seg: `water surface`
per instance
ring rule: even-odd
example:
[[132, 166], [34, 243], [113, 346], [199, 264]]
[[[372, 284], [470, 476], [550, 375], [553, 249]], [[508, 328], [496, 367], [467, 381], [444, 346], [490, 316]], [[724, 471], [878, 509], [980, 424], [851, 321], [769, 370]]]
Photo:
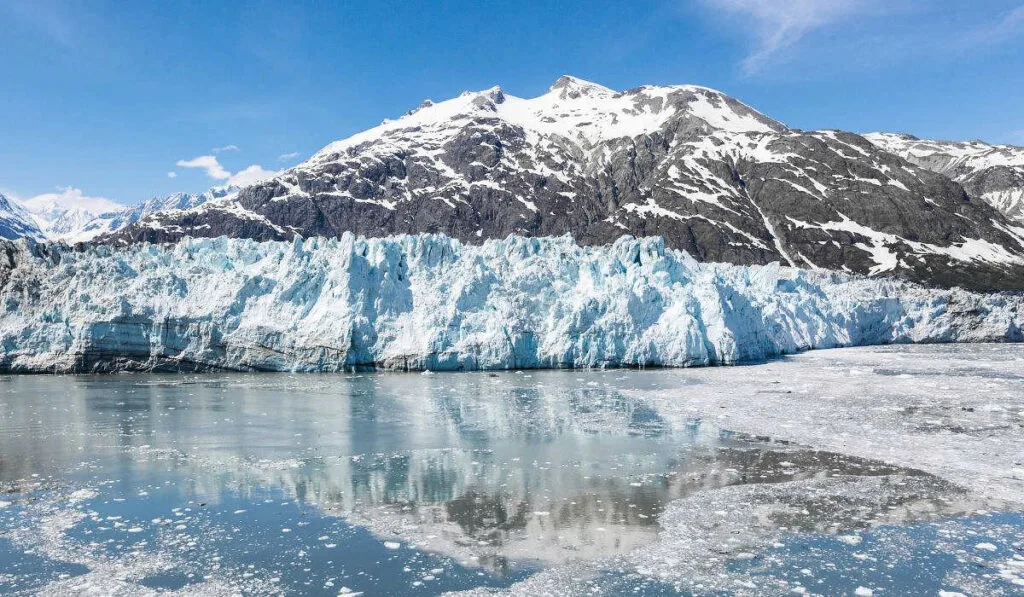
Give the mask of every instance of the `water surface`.
[[[687, 371], [448, 373], [444, 374], [286, 375], [157, 375], [4, 377], [0, 388], [0, 580], [0, 593], [138, 592], [148, 590], [208, 593], [431, 594], [487, 587], [527, 587], [558, 570], [574, 570], [566, 590], [667, 594], [744, 591], [726, 579], [721, 587], [681, 582], [635, 564], [638, 550], [657, 549], [673, 534], [709, 521], [679, 523], [678, 504], [753, 491], [742, 503], [755, 503], [764, 490], [772, 506], [763, 510], [764, 527], [784, 538], [766, 550], [738, 551], [725, 544], [708, 548], [745, 579], [764, 577], [787, 589], [809, 585], [792, 561], [851, 559], [873, 541], [836, 538], [895, 524], [905, 542], [932, 545], [934, 536], [914, 530], [925, 521], [974, 521], [984, 501], [957, 485], [922, 471], [754, 435], [733, 433], [707, 414], [679, 412], [644, 396], [669, 393], [691, 396], [723, 388]], [[873, 580], [872, 573], [831, 577], [821, 588], [832, 594]], [[711, 518], [743, 509], [708, 505], [695, 509]], [[928, 564], [945, 575], [961, 566], [955, 559]], [[817, 498], [807, 496], [838, 484], [852, 489], [849, 496], [830, 489]], [[1022, 529], [1019, 516], [992, 523]], [[749, 376], [757, 367], [730, 368], [738, 376]]]

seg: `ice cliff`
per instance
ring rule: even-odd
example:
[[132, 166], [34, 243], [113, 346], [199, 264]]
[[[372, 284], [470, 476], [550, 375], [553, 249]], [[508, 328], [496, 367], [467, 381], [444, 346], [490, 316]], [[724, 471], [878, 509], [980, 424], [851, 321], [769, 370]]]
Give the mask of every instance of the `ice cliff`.
[[541, 238], [510, 237], [473, 246], [436, 234], [364, 240], [347, 233], [340, 238], [263, 242], [238, 239], [186, 239], [172, 246], [137, 245], [122, 249], [100, 246], [79, 250], [25, 240], [5, 241], [0, 249], [0, 369], [8, 371], [104, 371], [134, 369], [226, 369], [292, 371], [333, 371], [362, 368], [453, 370], [548, 367], [681, 366], [734, 363], [814, 348], [883, 343], [1022, 340], [1023, 299], [1017, 295], [929, 289], [889, 279], [872, 279], [768, 265], [752, 267], [699, 263], [684, 252], [666, 249], [661, 239], [625, 237], [606, 247], [579, 247], [569, 237]]

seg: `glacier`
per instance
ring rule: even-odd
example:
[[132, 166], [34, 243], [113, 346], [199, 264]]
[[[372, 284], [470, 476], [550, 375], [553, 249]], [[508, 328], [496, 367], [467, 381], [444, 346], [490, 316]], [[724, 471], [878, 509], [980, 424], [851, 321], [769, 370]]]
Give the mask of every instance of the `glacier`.
[[980, 294], [957, 289], [933, 289], [901, 281], [771, 265], [741, 266], [698, 262], [685, 252], [666, 248], [662, 239], [623, 237], [611, 245], [580, 247], [569, 236], [538, 238], [513, 236], [472, 245], [433, 233], [367, 239], [346, 233], [339, 238], [264, 242], [229, 238], [186, 239], [169, 246], [141, 244], [123, 248], [37, 243], [31, 240], [3, 241], [0, 253], [0, 370], [8, 372], [91, 372], [133, 370], [343, 371], [372, 369], [409, 370], [687, 366], [740, 363], [817, 348], [896, 343], [1021, 341], [1024, 299], [1012, 293]]

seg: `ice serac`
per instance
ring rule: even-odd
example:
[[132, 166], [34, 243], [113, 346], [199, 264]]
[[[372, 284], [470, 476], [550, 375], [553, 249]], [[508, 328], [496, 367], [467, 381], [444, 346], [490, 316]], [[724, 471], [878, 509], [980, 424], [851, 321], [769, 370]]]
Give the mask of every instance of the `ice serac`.
[[504, 238], [511, 234], [537, 237], [569, 234], [587, 246], [611, 243], [622, 234], [663, 237], [668, 247], [685, 250], [699, 260], [747, 265], [780, 262], [801, 267], [897, 276], [940, 286], [960, 286], [984, 290], [1024, 289], [1024, 229], [985, 201], [968, 195], [960, 184], [850, 132], [795, 130], [720, 92], [695, 85], [645, 86], [621, 92], [565, 75], [541, 95], [525, 100], [496, 87], [424, 104], [401, 117], [326, 146], [304, 163], [241, 191], [234, 200], [144, 218], [122, 231], [101, 235], [97, 241], [120, 246], [142, 241], [165, 243], [188, 237], [228, 237], [274, 240], [320, 236], [440, 233], [469, 242]]
[[768, 265], [748, 267], [697, 262], [685, 252], [666, 248], [662, 239], [624, 237], [607, 246], [580, 247], [568, 237], [541, 238], [511, 237], [472, 246], [438, 234], [366, 239], [347, 233], [338, 238], [264, 242], [241, 239], [189, 239], [172, 246], [135, 245], [120, 250], [100, 245], [79, 250], [27, 241], [4, 242], [0, 270], [0, 369], [7, 371], [105, 371], [131, 369], [205, 369], [331, 371], [359, 368], [454, 370], [553, 367], [681, 366], [733, 363], [814, 348], [901, 342], [1021, 340], [1022, 298], [1016, 295], [976, 294], [960, 290], [930, 290], [910, 283]]

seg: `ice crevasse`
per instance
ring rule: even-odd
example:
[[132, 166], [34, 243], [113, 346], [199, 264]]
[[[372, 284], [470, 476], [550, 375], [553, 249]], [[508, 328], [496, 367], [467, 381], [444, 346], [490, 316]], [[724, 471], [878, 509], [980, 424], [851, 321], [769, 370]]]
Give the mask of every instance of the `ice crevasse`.
[[1016, 295], [930, 289], [891, 279], [874, 279], [769, 265], [751, 267], [697, 262], [685, 252], [667, 249], [659, 238], [622, 238], [608, 246], [580, 247], [569, 237], [536, 238], [510, 237], [472, 246], [438, 234], [365, 239], [347, 234], [337, 239], [296, 239], [291, 242], [260, 242], [237, 239], [187, 239], [173, 246], [89, 247], [81, 250], [23, 240], [3, 243], [0, 253], [0, 370], [14, 371], [204, 370], [336, 371], [368, 368], [449, 370], [564, 367], [683, 366], [735, 363], [815, 348], [886, 343], [1020, 340], [1024, 299]]

